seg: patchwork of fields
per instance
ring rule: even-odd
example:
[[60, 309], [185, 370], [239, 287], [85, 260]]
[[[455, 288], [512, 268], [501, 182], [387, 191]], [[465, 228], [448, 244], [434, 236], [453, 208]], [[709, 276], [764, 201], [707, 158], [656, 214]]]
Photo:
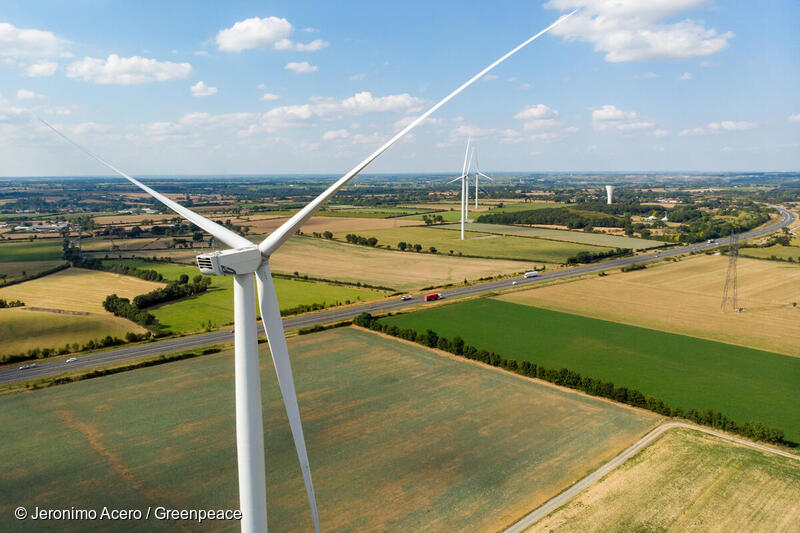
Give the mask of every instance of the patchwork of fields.
[[552, 369], [566, 368], [587, 376], [638, 390], [684, 410], [710, 408], [723, 413], [738, 422], [756, 421], [785, 430], [787, 440], [800, 442], [800, 392], [796, 386], [800, 381], [800, 358], [783, 355], [553, 311], [491, 299], [480, 299], [436, 307], [381, 320], [400, 327], [412, 328], [422, 332], [429, 329], [449, 338], [460, 336], [469, 344], [499, 353], [503, 357], [530, 362]]
[[[660, 418], [436, 354], [430, 350], [349, 328], [294, 338], [289, 342], [321, 518], [325, 531], [499, 530], [598, 466], [645, 433]], [[5, 433], [0, 469], [0, 530], [38, 530], [34, 521], [15, 522], [11, 510], [30, 501], [47, 508], [92, 507], [144, 508], [160, 505], [176, 508], [237, 508], [237, 494], [232, 354], [228, 352], [23, 394], [0, 397], [0, 421]], [[308, 531], [312, 524], [299, 468], [269, 354], [261, 353], [270, 530], [277, 531]], [[100, 522], [63, 522], [59, 530], [84, 532], [105, 526]], [[153, 531], [175, 525], [156, 522], [131, 522], [131, 530]]]
[[[220, 277], [210, 276], [212, 283], [208, 291], [192, 297], [148, 309], [159, 321], [165, 330], [179, 332], [201, 330], [210, 322], [212, 326], [219, 326], [233, 322], [233, 278], [229, 276]], [[383, 297], [385, 293], [378, 291], [353, 287], [284, 279], [274, 279], [278, 299], [281, 310], [291, 309], [300, 305], [323, 304], [329, 305], [361, 301]], [[199, 274], [196, 267], [171, 264], [127, 260], [124, 264], [142, 269], [156, 270], [168, 279], [177, 280], [181, 274], [186, 274], [191, 278]]]
[[800, 532], [800, 461], [746, 448], [712, 436], [689, 430], [681, 429], [671, 431], [598, 483], [590, 487], [566, 505], [528, 529], [529, 533], [574, 533], [649, 531], [660, 531], [725, 533], [733, 531], [764, 532]]
[[[552, 240], [611, 247], [628, 248], [640, 250], [662, 246], [664, 242], [614, 235], [610, 235], [599, 233], [592, 233], [544, 228], [480, 223], [474, 222], [466, 227], [470, 231], [546, 239]], [[448, 224], [433, 227], [437, 229], [460, 230], [460, 224]]]
[[[365, 237], [376, 237], [380, 246], [388, 245], [395, 249], [400, 241], [413, 244], [419, 244], [426, 250], [433, 245], [440, 254], [449, 254], [451, 249], [456, 256], [460, 253], [471, 256], [557, 263], [565, 263], [567, 259], [582, 251], [602, 252], [611, 248], [592, 245], [550, 240], [521, 237], [509, 235], [493, 235], [489, 233], [469, 231], [465, 232], [465, 240], [461, 241], [459, 232], [449, 231], [427, 227], [409, 227], [377, 230], [361, 233]], [[335, 238], [343, 240], [346, 235], [334, 232]]]
[[594, 277], [502, 295], [502, 300], [656, 329], [800, 357], [800, 308], [794, 307], [794, 302], [800, 303], [800, 265], [740, 258], [738, 264], [739, 303], [746, 311], [742, 313], [722, 313], [720, 305], [728, 262], [728, 257], [699, 255], [676, 262], [667, 262], [648, 266], [646, 270], [624, 273], [613, 273], [604, 277]]
[[312, 276], [345, 281], [354, 283], [359, 281], [378, 286], [386, 286], [401, 290], [413, 291], [429, 286], [438, 286], [498, 275], [518, 273], [531, 269], [534, 265], [517, 261], [456, 257], [440, 254], [423, 254], [385, 250], [324, 240], [300, 237], [290, 239], [270, 258], [270, 266], [274, 271], [288, 273], [297, 272]]

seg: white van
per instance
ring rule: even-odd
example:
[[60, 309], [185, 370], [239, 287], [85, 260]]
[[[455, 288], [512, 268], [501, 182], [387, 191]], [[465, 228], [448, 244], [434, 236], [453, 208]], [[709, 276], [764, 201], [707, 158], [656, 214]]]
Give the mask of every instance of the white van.
[[531, 278], [540, 276], [538, 271], [528, 271], [530, 272], [525, 272], [524, 277], [525, 278]]

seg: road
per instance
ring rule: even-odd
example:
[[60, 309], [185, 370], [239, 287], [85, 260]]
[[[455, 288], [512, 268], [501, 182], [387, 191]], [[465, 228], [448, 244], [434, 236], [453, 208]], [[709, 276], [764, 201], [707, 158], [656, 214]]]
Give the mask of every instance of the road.
[[800, 456], [782, 450], [717, 431], [712, 429], [680, 422], [668, 422], [659, 426], [595, 471], [585, 477], [571, 486], [566, 490], [548, 501], [505, 530], [504, 533], [521, 533], [543, 518], [562, 506], [588, 487], [601, 479], [651, 444], [664, 433], [669, 430], [677, 428], [687, 428], [722, 438], [745, 446], [763, 451], [780, 455], [791, 459], [800, 460]]
[[[140, 358], [199, 348], [221, 343], [232, 342], [233, 336], [229, 330], [224, 330], [93, 353], [77, 357], [75, 362], [66, 364], [63, 360], [37, 361], [37, 368], [21, 370], [15, 365], [0, 369], [0, 384], [36, 379], [78, 369], [88, 369], [103, 365], [120, 363]], [[729, 237], [712, 243], [702, 243], [608, 261], [580, 266], [542, 274], [537, 277], [516, 279], [517, 289], [538, 283], [620, 267], [712, 248], [727, 244]], [[364, 312], [376, 314], [412, 307], [426, 305], [419, 296], [411, 301], [402, 301], [398, 298], [293, 317], [284, 318], [284, 326], [287, 331], [315, 325], [350, 319]], [[443, 299], [458, 298], [511, 288], [511, 280], [495, 281], [440, 291]], [[742, 240], [768, 234], [794, 223], [795, 215], [779, 206], [772, 206], [780, 211], [781, 219], [774, 224], [740, 235]], [[264, 331], [259, 324], [260, 335]]]

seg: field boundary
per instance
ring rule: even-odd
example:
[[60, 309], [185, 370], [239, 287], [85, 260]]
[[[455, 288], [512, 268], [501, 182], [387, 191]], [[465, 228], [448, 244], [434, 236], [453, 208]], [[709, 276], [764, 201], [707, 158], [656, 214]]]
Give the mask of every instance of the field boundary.
[[684, 422], [670, 421], [662, 424], [657, 427], [602, 466], [532, 511], [509, 527], [503, 530], [503, 533], [522, 533], [537, 522], [567, 503], [590, 486], [599, 481], [660, 438], [665, 433], [669, 430], [683, 428], [697, 431], [721, 438], [746, 447], [800, 461], [800, 456], [782, 450], [709, 428], [698, 426]]

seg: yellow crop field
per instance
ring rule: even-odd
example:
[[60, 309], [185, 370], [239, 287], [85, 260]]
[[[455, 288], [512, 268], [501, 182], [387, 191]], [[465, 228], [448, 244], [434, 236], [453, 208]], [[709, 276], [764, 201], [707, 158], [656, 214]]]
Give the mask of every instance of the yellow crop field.
[[102, 306], [103, 299], [110, 294], [115, 293], [121, 297], [131, 298], [163, 286], [163, 284], [111, 273], [74, 268], [70, 268], [45, 277], [6, 287], [0, 289], [0, 297], [9, 300], [22, 300], [27, 307], [84, 312], [108, 315]]
[[[301, 228], [304, 233], [331, 231], [332, 232], [355, 232], [368, 230], [420, 225], [425, 224], [420, 220], [410, 220], [406, 218], [376, 218], [334, 217], [316, 216], [308, 220]], [[251, 234], [269, 234], [290, 218], [285, 216], [250, 216], [242, 218], [222, 217], [214, 219], [218, 222], [230, 219], [233, 224], [249, 226]]]
[[727, 256], [699, 255], [676, 262], [657, 263], [644, 270], [625, 273], [614, 272], [604, 277], [593, 277], [502, 295], [503, 300], [728, 343], [800, 357], [800, 265], [740, 258], [738, 272], [739, 303], [744, 309], [743, 313], [722, 312], [720, 307], [728, 262]]
[[295, 271], [317, 277], [392, 287], [401, 290], [413, 290], [428, 286], [438, 286], [449, 283], [461, 282], [465, 279], [474, 281], [483, 277], [520, 272], [534, 265], [518, 261], [471, 258], [384, 250], [313, 238], [292, 238], [271, 257], [270, 264], [274, 271], [291, 273]]
[[724, 533], [735, 531], [760, 532], [800, 532], [800, 461], [750, 449], [713, 436], [690, 430], [671, 430], [655, 443], [568, 503], [528, 529], [529, 533], [543, 533], [657, 531]]

